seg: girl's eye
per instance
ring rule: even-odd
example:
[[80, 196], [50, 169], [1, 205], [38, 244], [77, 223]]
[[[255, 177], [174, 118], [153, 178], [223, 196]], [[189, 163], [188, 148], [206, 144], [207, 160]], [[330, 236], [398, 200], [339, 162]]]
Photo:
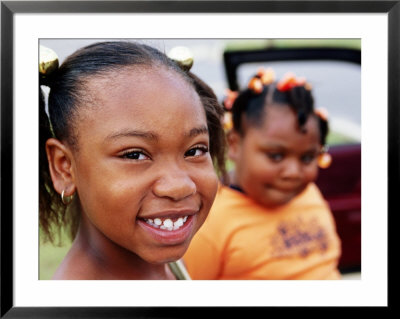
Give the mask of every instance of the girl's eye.
[[268, 158], [274, 162], [278, 162], [282, 160], [283, 160], [284, 156], [282, 153], [267, 153]]
[[192, 148], [185, 153], [185, 157], [198, 157], [203, 155], [207, 153], [208, 152], [208, 148], [205, 146], [197, 146]]
[[316, 157], [316, 155], [314, 154], [306, 154], [301, 157], [301, 159], [302, 163], [307, 164], [311, 163]]
[[136, 150], [132, 150], [134, 151], [130, 151], [124, 152], [121, 156], [121, 158], [133, 160], [144, 160], [149, 159], [149, 155], [148, 157], [143, 151]]

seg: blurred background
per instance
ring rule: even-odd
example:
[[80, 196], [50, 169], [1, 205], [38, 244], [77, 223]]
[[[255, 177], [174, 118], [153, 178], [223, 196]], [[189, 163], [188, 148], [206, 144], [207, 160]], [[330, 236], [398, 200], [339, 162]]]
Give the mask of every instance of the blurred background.
[[[243, 88], [260, 67], [273, 67], [278, 79], [288, 72], [292, 72], [299, 76], [303, 76], [312, 84], [316, 107], [325, 107], [329, 113], [330, 132], [328, 140], [334, 161], [332, 167], [321, 175], [318, 182], [333, 211], [339, 234], [342, 240], [343, 255], [340, 264], [340, 270], [344, 274], [343, 279], [361, 279], [361, 273], [361, 94], [361, 64], [338, 59], [322, 58], [317, 54], [320, 49], [333, 49], [346, 50], [360, 54], [361, 44], [360, 39], [122, 39], [136, 41], [153, 46], [166, 53], [176, 46], [185, 46], [192, 52], [194, 59], [192, 71], [212, 87], [222, 103], [226, 89], [232, 86], [232, 78], [227, 74], [234, 71], [237, 88]], [[40, 240], [39, 259], [39, 279], [49, 280], [70, 246], [68, 239], [62, 234], [60, 243], [53, 245]], [[69, 55], [78, 49], [89, 44], [108, 39], [41, 39], [39, 44], [50, 48], [56, 52], [61, 63]], [[305, 59], [292, 58], [281, 60], [275, 58], [265, 61], [260, 61], [259, 54], [288, 51], [295, 52], [306, 48], [315, 50]], [[232, 71], [232, 64], [238, 66]]]

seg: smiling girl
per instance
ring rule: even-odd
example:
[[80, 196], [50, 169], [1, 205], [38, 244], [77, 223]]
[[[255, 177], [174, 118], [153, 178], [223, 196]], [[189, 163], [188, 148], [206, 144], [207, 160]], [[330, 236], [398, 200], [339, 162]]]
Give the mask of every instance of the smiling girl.
[[41, 153], [41, 170], [40, 219], [42, 231], [51, 239], [54, 227], [68, 227], [74, 240], [71, 248], [53, 278], [58, 279], [176, 279], [167, 263], [181, 259], [194, 235], [206, 219], [216, 193], [218, 179], [214, 170], [213, 161], [222, 168], [224, 152], [223, 130], [220, 123], [221, 109], [212, 91], [193, 74], [184, 71], [165, 55], [152, 47], [131, 42], [104, 42], [88, 46], [70, 55], [57, 70], [42, 78], [41, 83], [50, 87], [48, 102], [49, 121], [41, 108]]

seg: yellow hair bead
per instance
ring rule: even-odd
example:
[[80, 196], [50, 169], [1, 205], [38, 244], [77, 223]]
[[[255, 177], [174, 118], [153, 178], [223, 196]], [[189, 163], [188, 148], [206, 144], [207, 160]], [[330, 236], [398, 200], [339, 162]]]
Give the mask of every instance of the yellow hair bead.
[[58, 68], [59, 64], [59, 62], [57, 54], [52, 50], [51, 49], [44, 46], [40, 45], [39, 68], [39, 73], [43, 75], [48, 75]]

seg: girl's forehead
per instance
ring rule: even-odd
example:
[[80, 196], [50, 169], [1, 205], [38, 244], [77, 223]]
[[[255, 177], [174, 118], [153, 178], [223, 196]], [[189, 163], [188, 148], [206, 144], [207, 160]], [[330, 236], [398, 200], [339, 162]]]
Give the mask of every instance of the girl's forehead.
[[[262, 113], [263, 121], [263, 126], [280, 125], [294, 127], [299, 128], [298, 115], [289, 105], [285, 104], [272, 104], [264, 107], [264, 112]], [[310, 113], [307, 118], [307, 122], [303, 125], [306, 126], [317, 124], [316, 118]]]
[[89, 77], [84, 81], [88, 86], [89, 89], [102, 90], [106, 87], [110, 89], [115, 89], [127, 87], [134, 85], [136, 83], [144, 81], [151, 82], [158, 78], [167, 78], [176, 81], [184, 81], [183, 76], [171, 69], [168, 69], [162, 65], [157, 66], [147, 65], [133, 65], [131, 66], [120, 66], [116, 68], [104, 71]]
[[254, 132], [258, 132], [266, 137], [270, 137], [300, 139], [311, 136], [318, 138], [320, 133], [317, 119], [311, 114], [309, 115], [305, 124], [301, 128], [299, 126], [297, 114], [287, 105], [271, 105], [266, 107], [263, 113], [263, 118], [262, 125], [258, 127], [254, 126], [247, 128], [250, 130], [254, 130]]
[[161, 93], [168, 91], [178, 94], [190, 94], [195, 98], [199, 98], [194, 88], [185, 77], [174, 70], [168, 69], [164, 66], [159, 67], [143, 65], [144, 66], [128, 66], [114, 70], [110, 70], [105, 72], [88, 78], [84, 82], [82, 105], [89, 103], [90, 107], [103, 105], [113, 100], [130, 99], [137, 97], [140, 104], [139, 98], [143, 98], [146, 93], [150, 92], [152, 100], [157, 100]]
[[80, 113], [79, 122], [79, 130], [88, 135], [96, 134], [99, 136], [113, 134], [114, 131], [138, 129], [144, 131], [151, 127], [153, 130], [181, 126], [183, 130], [187, 126], [198, 127], [207, 123], [204, 109], [199, 97], [193, 87], [188, 84], [180, 75], [161, 70], [142, 70], [144, 71], [120, 74], [114, 79], [108, 79], [98, 82], [91, 93], [94, 97], [93, 107], [83, 107]]
[[275, 103], [273, 104], [265, 105], [263, 114], [264, 118], [284, 119], [285, 118], [294, 118], [296, 115], [292, 108], [287, 104], [281, 104]]

